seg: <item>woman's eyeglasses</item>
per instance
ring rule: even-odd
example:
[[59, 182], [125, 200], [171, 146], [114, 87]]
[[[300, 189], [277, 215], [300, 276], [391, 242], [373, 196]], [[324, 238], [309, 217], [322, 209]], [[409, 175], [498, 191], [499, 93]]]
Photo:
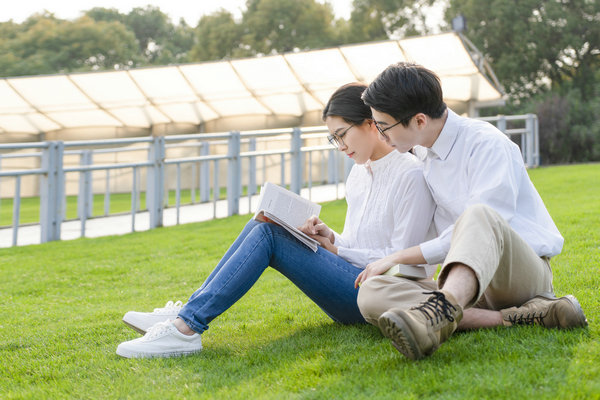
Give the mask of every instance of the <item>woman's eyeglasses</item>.
[[330, 134], [327, 138], [328, 140], [331, 145], [337, 148], [342, 148], [345, 144], [343, 140], [343, 138], [346, 134], [355, 124], [352, 124], [338, 135], [337, 134], [331, 135]]

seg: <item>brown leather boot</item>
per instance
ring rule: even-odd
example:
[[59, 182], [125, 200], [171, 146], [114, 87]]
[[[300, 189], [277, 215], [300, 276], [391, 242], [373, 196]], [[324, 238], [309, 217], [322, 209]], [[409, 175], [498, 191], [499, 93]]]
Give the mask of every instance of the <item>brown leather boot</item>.
[[549, 328], [567, 329], [587, 326], [587, 320], [579, 303], [575, 297], [571, 295], [558, 298], [550, 294], [536, 296], [519, 307], [513, 307], [501, 310], [504, 326], [521, 325], [540, 325]]
[[446, 292], [440, 291], [424, 292], [424, 294], [433, 294], [429, 299], [419, 305], [408, 310], [398, 309], [392, 309], [382, 314], [378, 321], [379, 327], [384, 336], [390, 338], [395, 348], [408, 358], [414, 360], [420, 359], [433, 353], [456, 329], [463, 315], [462, 309], [453, 296]]

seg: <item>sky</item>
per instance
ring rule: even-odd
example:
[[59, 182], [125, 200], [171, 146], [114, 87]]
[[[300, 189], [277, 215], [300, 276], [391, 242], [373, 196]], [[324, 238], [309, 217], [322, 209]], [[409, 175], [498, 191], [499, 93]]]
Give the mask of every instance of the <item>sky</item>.
[[[122, 13], [127, 13], [136, 7], [144, 7], [149, 4], [159, 7], [161, 11], [168, 15], [175, 24], [180, 18], [184, 18], [188, 25], [195, 27], [198, 21], [202, 15], [209, 14], [221, 8], [228, 10], [236, 17], [241, 17], [242, 12], [245, 8], [246, 0], [197, 0], [193, 1], [185, 0], [56, 0], [52, 1], [44, 0], [16, 0], [13, 4], [12, 0], [0, 0], [0, 22], [11, 20], [19, 24], [33, 14], [45, 10], [54, 13], [56, 17], [63, 19], [74, 19], [81, 16], [82, 12], [95, 7], [116, 8]], [[350, 16], [352, 0], [327, 0], [333, 7], [336, 17], [348, 19]], [[316, 0], [322, 3], [326, 0]]]

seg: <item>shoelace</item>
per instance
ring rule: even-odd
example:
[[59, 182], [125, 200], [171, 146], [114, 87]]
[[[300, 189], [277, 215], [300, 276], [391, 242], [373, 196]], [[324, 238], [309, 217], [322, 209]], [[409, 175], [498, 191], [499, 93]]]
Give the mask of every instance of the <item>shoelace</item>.
[[513, 325], [534, 325], [536, 322], [544, 327], [544, 322], [543, 320], [545, 316], [542, 312], [538, 313], [534, 312], [526, 315], [525, 314], [517, 315], [508, 315], [508, 321]]
[[455, 320], [451, 313], [451, 310], [456, 311], [456, 308], [445, 298], [444, 294], [438, 291], [433, 291], [431, 292], [423, 292], [423, 294], [432, 294], [431, 297], [420, 305], [412, 308], [420, 311], [431, 321], [432, 325], [434, 324], [433, 320], [435, 317], [435, 323], [439, 323], [444, 318], [451, 322]]
[[165, 320], [167, 321], [157, 323], [150, 327], [143, 338], [146, 340], [152, 340], [156, 338], [161, 337], [169, 331], [173, 325], [171, 320]]
[[182, 305], [182, 301], [178, 301], [174, 303], [172, 302], [174, 301], [168, 301], [165, 306], [166, 307], [160, 308], [155, 308], [153, 313], [156, 314], [171, 314], [177, 312], [181, 309]]

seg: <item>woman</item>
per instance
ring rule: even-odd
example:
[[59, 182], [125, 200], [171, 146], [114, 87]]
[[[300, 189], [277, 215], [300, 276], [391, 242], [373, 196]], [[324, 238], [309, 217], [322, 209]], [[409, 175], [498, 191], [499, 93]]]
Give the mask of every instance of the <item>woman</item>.
[[420, 162], [410, 154], [401, 154], [380, 139], [369, 108], [362, 101], [360, 96], [367, 86], [356, 83], [343, 86], [333, 94], [323, 112], [323, 118], [330, 132], [329, 141], [355, 161], [346, 183], [346, 199], [348, 206], [343, 233], [337, 234], [316, 217], [310, 218], [300, 229], [320, 242], [321, 247], [314, 253], [282, 228], [273, 224], [250, 221], [203, 284], [182, 307], [180, 302], [172, 303], [151, 313], [129, 312], [123, 318], [124, 322], [146, 336], [122, 343], [117, 347], [117, 354], [129, 358], [167, 357], [193, 353], [201, 351], [201, 336], [211, 321], [230, 307], [250, 289], [269, 265], [290, 280], [336, 322], [347, 324], [365, 322], [357, 306], [357, 290], [353, 284], [366, 265], [398, 250], [418, 244], [424, 240], [433, 216], [434, 204], [424, 181]]

